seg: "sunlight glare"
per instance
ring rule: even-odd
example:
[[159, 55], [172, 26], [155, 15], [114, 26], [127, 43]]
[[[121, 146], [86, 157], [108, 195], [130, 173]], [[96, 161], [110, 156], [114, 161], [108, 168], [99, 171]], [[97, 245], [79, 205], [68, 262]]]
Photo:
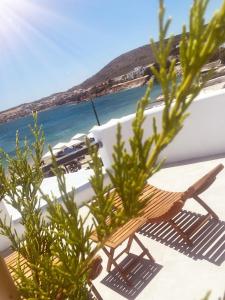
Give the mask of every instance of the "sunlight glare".
[[54, 22], [60, 22], [60, 16], [49, 10], [44, 6], [39, 5], [30, 0], [0, 0], [0, 52], [4, 51], [9, 52], [13, 55], [19, 47], [27, 48], [28, 51], [32, 51], [35, 56], [36, 49], [32, 49], [31, 40], [35, 39], [39, 41], [40, 44], [47, 44], [51, 48], [55, 48], [55, 51], [57, 51], [57, 47], [44, 30], [50, 26], [54, 26]]
[[13, 45], [15, 46], [20, 39], [20, 35], [26, 36], [27, 27], [25, 24], [29, 22], [29, 18], [34, 14], [34, 7], [26, 0], [0, 0], [0, 39], [1, 47], [9, 48]]

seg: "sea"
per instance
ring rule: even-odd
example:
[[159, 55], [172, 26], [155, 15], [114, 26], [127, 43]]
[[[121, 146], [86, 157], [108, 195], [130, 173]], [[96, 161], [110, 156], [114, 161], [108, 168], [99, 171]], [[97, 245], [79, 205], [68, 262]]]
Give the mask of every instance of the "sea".
[[[98, 125], [96, 119], [91, 102], [89, 101], [76, 104], [67, 104], [38, 113], [38, 121], [39, 125], [42, 125], [45, 135], [45, 150], [46, 152], [49, 144], [53, 146], [59, 142], [67, 142], [77, 133], [88, 133], [91, 128], [95, 125]], [[103, 124], [113, 118], [118, 118], [135, 112], [138, 100], [143, 96], [146, 90], [146, 86], [126, 90], [116, 93], [103, 96], [93, 99], [94, 104], [100, 123]], [[20, 139], [22, 142], [25, 138], [32, 143], [32, 135], [28, 126], [33, 124], [33, 119], [31, 115], [26, 117], [11, 121], [7, 123], [0, 124], [0, 147], [12, 156], [15, 152], [15, 140], [17, 129], [19, 132]], [[155, 83], [151, 95], [153, 102], [161, 92], [159, 86]]]

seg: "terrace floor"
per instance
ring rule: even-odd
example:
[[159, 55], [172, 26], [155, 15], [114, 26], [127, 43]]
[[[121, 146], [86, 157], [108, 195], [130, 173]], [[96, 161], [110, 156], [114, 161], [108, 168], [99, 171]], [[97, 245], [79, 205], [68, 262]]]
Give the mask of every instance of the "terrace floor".
[[[114, 270], [109, 273], [106, 272], [106, 256], [102, 252], [103, 264], [103, 271], [99, 277], [93, 282], [103, 299], [111, 300], [112, 299], [169, 300], [199, 300], [203, 298], [209, 290], [211, 293], [210, 300], [219, 300], [223, 295], [225, 291], [225, 170], [221, 170], [216, 180], [212, 185], [202, 196], [203, 200], [218, 214], [221, 221], [211, 221], [202, 229], [193, 236], [194, 246], [189, 248], [183, 243], [172, 229], [166, 225], [151, 226], [147, 225], [142, 228], [138, 234], [139, 238], [148, 249], [156, 261], [155, 265], [144, 258], [130, 273], [134, 285], [129, 289]], [[150, 183], [160, 188], [172, 191], [183, 191], [210, 170], [220, 163], [225, 164], [225, 155], [196, 162], [192, 161], [177, 165], [167, 167], [161, 170], [151, 178]], [[177, 221], [181, 223], [185, 226], [189, 221], [194, 219], [204, 212], [194, 201], [188, 200], [182, 213], [177, 217]], [[134, 254], [127, 257], [123, 263], [127, 263], [127, 259], [132, 259], [139, 251], [138, 247], [134, 246], [130, 251]]]

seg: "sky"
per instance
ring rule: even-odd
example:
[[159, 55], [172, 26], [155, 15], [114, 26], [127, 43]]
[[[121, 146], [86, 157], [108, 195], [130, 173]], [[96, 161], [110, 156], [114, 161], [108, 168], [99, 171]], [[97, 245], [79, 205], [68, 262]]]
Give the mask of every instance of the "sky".
[[[66, 90], [83, 81], [98, 71], [113, 59], [125, 52], [148, 43], [151, 36], [157, 41], [158, 29], [158, 0], [0, 0], [0, 111], [4, 110], [17, 105], [33, 101], [57, 92]], [[183, 24], [188, 22], [189, 9], [191, 6], [192, 0], [165, 0], [167, 16], [172, 16], [171, 33], [176, 34], [180, 33]], [[206, 18], [209, 19], [213, 12], [220, 7], [222, 0], [211, 0], [207, 12]]]

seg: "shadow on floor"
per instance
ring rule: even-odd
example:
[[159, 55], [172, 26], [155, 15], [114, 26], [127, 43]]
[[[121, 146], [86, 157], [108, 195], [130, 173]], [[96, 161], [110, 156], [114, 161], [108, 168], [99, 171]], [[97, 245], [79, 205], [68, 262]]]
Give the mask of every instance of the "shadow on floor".
[[[105, 285], [129, 300], [135, 299], [139, 294], [150, 282], [157, 274], [161, 270], [162, 266], [156, 263], [154, 263], [147, 259], [142, 258], [138, 260], [138, 262], [129, 270], [129, 274], [128, 278], [132, 283], [131, 287], [127, 285], [120, 275], [116, 269], [114, 269], [100, 282]], [[138, 257], [135, 255], [130, 253], [119, 265], [123, 268]]]
[[[204, 259], [218, 266], [219, 266], [224, 262], [225, 258], [225, 222], [212, 219], [206, 224], [196, 233], [195, 233], [191, 239], [193, 243], [193, 247], [188, 247], [181, 238], [168, 223], [152, 224], [149, 223], [145, 225], [140, 229], [139, 233], [150, 238], [166, 245], [196, 260], [199, 259]], [[202, 216], [199, 214], [183, 210], [173, 219], [184, 231]]]

